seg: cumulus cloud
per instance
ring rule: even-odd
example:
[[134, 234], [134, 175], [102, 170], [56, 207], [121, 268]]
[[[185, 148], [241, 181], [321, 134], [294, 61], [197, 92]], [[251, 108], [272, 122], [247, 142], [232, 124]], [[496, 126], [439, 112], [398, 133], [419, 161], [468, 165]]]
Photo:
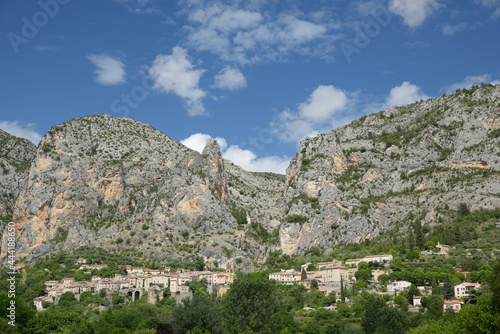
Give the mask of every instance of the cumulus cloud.
[[397, 86], [391, 89], [390, 93], [386, 100], [385, 107], [387, 108], [396, 106], [400, 106], [410, 104], [420, 100], [425, 100], [429, 98], [426, 94], [422, 92], [420, 87], [409, 82], [404, 82], [399, 86]]
[[246, 87], [246, 78], [239, 69], [228, 66], [222, 70], [215, 76], [214, 81], [214, 86], [215, 88], [231, 90], [231, 91], [239, 89]]
[[94, 73], [96, 74], [95, 81], [102, 85], [118, 85], [124, 83], [125, 79], [126, 73], [124, 69], [125, 65], [122, 61], [116, 58], [106, 54], [91, 54], [86, 58], [97, 68]]
[[455, 34], [466, 30], [470, 28], [469, 24], [465, 23], [461, 23], [456, 25], [451, 25], [447, 24], [442, 27], [442, 31], [443, 35], [448, 36], [455, 35]]
[[[231, 161], [237, 165], [248, 171], [259, 172], [271, 172], [284, 174], [289, 164], [290, 158], [285, 156], [281, 157], [277, 156], [259, 157], [250, 150], [242, 149], [237, 145], [232, 145], [228, 148], [227, 141], [223, 138], [218, 137], [215, 138], [221, 147], [221, 151], [223, 158]], [[207, 142], [212, 137], [207, 134], [197, 133], [179, 142], [190, 148], [201, 153]]]
[[185, 101], [189, 116], [203, 115], [205, 111], [202, 101], [206, 94], [203, 90], [199, 88], [199, 81], [205, 70], [201, 69], [194, 69], [195, 66], [188, 57], [186, 50], [180, 47], [174, 47], [171, 55], [158, 55], [154, 61], [152, 66], [149, 70], [149, 75], [154, 81], [154, 89], [162, 92], [175, 94]]
[[421, 0], [417, 1], [413, 0], [390, 0], [389, 5], [389, 9], [393, 14], [398, 15], [402, 17], [405, 24], [409, 27], [413, 29], [417, 28], [422, 25], [425, 20], [439, 7], [439, 3], [435, 0]]
[[309, 120], [315, 123], [319, 123], [324, 122], [331, 118], [337, 112], [344, 109], [347, 103], [347, 98], [346, 93], [330, 85], [326, 86], [320, 85], [309, 97], [305, 103], [300, 104], [299, 108], [299, 113], [302, 118]]
[[270, 172], [284, 174], [290, 162], [290, 158], [285, 156], [281, 157], [277, 156], [259, 157], [254, 153], [252, 151], [239, 148], [237, 145], [232, 145], [222, 154], [224, 158], [231, 161], [237, 165], [248, 171], [259, 172]]
[[257, 4], [253, 2], [249, 4], [236, 2], [230, 5], [215, 1], [208, 5], [201, 1], [184, 1], [184, 11], [190, 24], [185, 28], [188, 33], [187, 42], [188, 46], [197, 50], [210, 52], [225, 60], [245, 64], [284, 58], [289, 52], [297, 52], [303, 54], [311, 54], [318, 51], [316, 49], [307, 47], [309, 43], [320, 40], [326, 33], [327, 29], [324, 25], [301, 18], [301, 13], [274, 14], [268, 11], [262, 10], [262, 4]]
[[300, 104], [297, 111], [289, 110], [285, 110], [278, 115], [276, 119], [270, 123], [273, 132], [281, 141], [288, 142], [297, 142], [309, 136], [315, 136], [321, 129], [330, 128], [338, 124], [340, 119], [344, 119], [344, 115], [339, 115], [340, 112], [345, 110], [349, 101], [345, 92], [330, 85], [327, 86], [319, 85], [311, 94], [305, 102]]
[[36, 125], [32, 123], [29, 123], [25, 126], [21, 125], [18, 121], [0, 121], [0, 129], [1, 129], [16, 137], [25, 138], [31, 141], [35, 144], [38, 144], [42, 137], [42, 135], [35, 131]]
[[490, 14], [492, 19], [495, 20], [499, 18], [500, 16], [500, 0], [475, 0], [475, 2], [489, 9], [491, 14]]
[[490, 74], [486, 73], [486, 74], [465, 77], [463, 81], [451, 84], [440, 89], [447, 94], [452, 94], [458, 89], [469, 88], [475, 85], [479, 85], [482, 83], [490, 83], [494, 85], [500, 84], [500, 80], [493, 80]]
[[[185, 139], [180, 141], [180, 143], [191, 149], [196, 151], [200, 153], [202, 153], [207, 141], [212, 138], [209, 134], [196, 133]], [[221, 148], [221, 150], [225, 150], [227, 147], [227, 143], [225, 139], [223, 138], [219, 137], [215, 138], [219, 144]]]

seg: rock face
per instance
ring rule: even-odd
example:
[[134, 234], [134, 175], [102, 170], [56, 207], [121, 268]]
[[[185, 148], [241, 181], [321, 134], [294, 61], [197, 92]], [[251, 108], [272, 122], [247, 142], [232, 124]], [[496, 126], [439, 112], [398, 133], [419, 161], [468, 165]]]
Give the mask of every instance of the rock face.
[[332, 132], [303, 140], [299, 149], [288, 167], [285, 197], [288, 204], [288, 221], [295, 215], [300, 222], [287, 222], [281, 225], [280, 235], [282, 252], [289, 254], [300, 252], [312, 246], [327, 247], [332, 244], [358, 242], [378, 236], [380, 232], [389, 230], [411, 213], [429, 212], [423, 224], [433, 224], [432, 215], [434, 208], [448, 204], [451, 209], [456, 209], [460, 203], [467, 203], [471, 210], [482, 208], [492, 209], [500, 207], [500, 146], [500, 86], [472, 89], [406, 106], [388, 109], [377, 114], [366, 116]]
[[[12, 217], [17, 226], [18, 256], [30, 259], [43, 253], [74, 249], [86, 245], [96, 245], [113, 250], [132, 248], [146, 255], [177, 258], [201, 255], [209, 265], [233, 265], [236, 257], [244, 257], [242, 269], [249, 269], [258, 261], [264, 261], [271, 251], [280, 249], [287, 254], [302, 253], [312, 246], [327, 248], [338, 243], [351, 243], [373, 238], [401, 223], [409, 213], [427, 212], [424, 224], [437, 224], [435, 209], [445, 204], [456, 209], [460, 203], [467, 203], [471, 209], [500, 207], [500, 110], [500, 86], [476, 88], [402, 107], [392, 108], [360, 119], [326, 134], [304, 140], [288, 167], [286, 176], [267, 173], [250, 173], [223, 159], [217, 141], [209, 140], [201, 155], [191, 150], [150, 126], [133, 120], [102, 115], [79, 118], [51, 128], [36, 148], [30, 143], [0, 132], [0, 161], [4, 170], [0, 180], [2, 186], [0, 214]], [[3, 240], [0, 259], [7, 255]], [[400, 233], [406, 233], [405, 226], [401, 226]]]
[[5, 217], [5, 220], [9, 220], [13, 213], [15, 201], [21, 191], [25, 189], [27, 185], [27, 178], [28, 172], [31, 162], [35, 156], [36, 150], [36, 146], [30, 140], [15, 137], [0, 129], [0, 216]]
[[[186, 256], [197, 252], [224, 264], [230, 256], [221, 256], [223, 247], [229, 251], [237, 245], [234, 237], [237, 223], [231, 212], [247, 197], [229, 199], [227, 175], [217, 141], [209, 141], [202, 154], [193, 151], [148, 125], [128, 119], [100, 115], [79, 118], [51, 128], [39, 145], [26, 178], [26, 186], [20, 188], [13, 213], [18, 235], [18, 256], [30, 258], [50, 251], [70, 250], [85, 245], [97, 245], [115, 249], [122, 247], [135, 247], [145, 253], [167, 254], [171, 256]], [[246, 172], [233, 165], [229, 169], [253, 180], [266, 179]], [[207, 245], [205, 239], [212, 234], [216, 235], [209, 239], [218, 240], [218, 248]], [[5, 257], [5, 246], [1, 254]]]

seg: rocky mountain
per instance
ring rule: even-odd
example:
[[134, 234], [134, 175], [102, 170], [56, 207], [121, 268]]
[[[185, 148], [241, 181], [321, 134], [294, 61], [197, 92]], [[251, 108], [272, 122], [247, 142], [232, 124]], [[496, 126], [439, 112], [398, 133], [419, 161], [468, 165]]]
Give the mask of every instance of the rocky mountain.
[[[284, 254], [299, 254], [314, 246], [326, 249], [337, 243], [351, 243], [375, 238], [383, 232], [397, 229], [403, 236], [408, 229], [403, 222], [409, 214], [425, 214], [422, 224], [430, 226], [440, 223], [436, 208], [446, 205], [453, 210], [462, 202], [473, 210], [481, 208], [500, 208], [500, 86], [486, 85], [402, 107], [391, 108], [362, 118], [328, 133], [302, 141], [299, 150], [292, 159], [286, 176], [267, 173], [250, 173], [222, 158], [217, 141], [210, 140], [201, 154], [191, 150], [150, 126], [134, 120], [100, 115], [74, 119], [51, 128], [36, 148], [30, 143], [0, 132], [0, 160], [2, 164], [0, 213], [17, 223], [18, 257], [29, 259], [50, 252], [75, 249], [84, 245], [96, 245], [112, 250], [131, 248], [145, 255], [179, 258], [201, 255], [209, 265], [224, 267], [229, 263], [249, 270], [260, 261], [264, 261], [271, 251], [280, 249]], [[3, 241], [0, 258], [6, 255]]]
[[26, 189], [27, 183], [28, 170], [36, 152], [36, 146], [30, 140], [15, 137], [0, 129], [0, 216], [7, 218], [12, 217], [15, 202], [20, 192]]
[[[18, 256], [30, 258], [48, 252], [74, 249], [84, 245], [98, 245], [114, 249], [121, 247], [134, 247], [145, 254], [180, 256], [198, 253], [224, 264], [236, 246], [237, 221], [231, 213], [256, 204], [259, 197], [247, 192], [278, 188], [281, 182], [246, 172], [231, 163], [223, 162], [217, 141], [209, 140], [201, 155], [191, 150], [148, 125], [129, 119], [101, 115], [79, 118], [51, 128], [39, 144], [26, 177], [26, 186], [20, 187], [12, 217], [18, 228]], [[267, 205], [247, 211], [260, 217], [276, 214], [276, 206]], [[244, 240], [244, 232], [237, 237]], [[5, 246], [1, 254], [5, 256]]]
[[404, 234], [408, 226], [397, 226], [410, 214], [425, 213], [425, 219], [420, 223], [433, 226], [437, 220], [436, 208], [446, 205], [453, 210], [457, 209], [460, 203], [466, 203], [471, 210], [500, 208], [500, 86], [485, 86], [481, 88], [477, 87], [450, 95], [387, 110], [364, 117], [329, 133], [305, 139], [288, 167], [285, 196], [287, 204], [287, 216], [280, 230], [281, 249], [288, 254], [300, 252], [314, 245], [324, 247], [339, 242], [352, 243], [374, 238], [384, 231], [397, 227], [401, 227]]

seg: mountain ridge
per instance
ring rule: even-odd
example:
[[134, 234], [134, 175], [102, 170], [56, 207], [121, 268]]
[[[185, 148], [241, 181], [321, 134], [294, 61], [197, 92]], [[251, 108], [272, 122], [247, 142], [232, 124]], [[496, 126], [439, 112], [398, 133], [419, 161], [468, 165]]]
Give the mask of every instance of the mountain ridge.
[[[445, 205], [453, 209], [465, 202], [472, 210], [500, 208], [499, 146], [500, 128], [500, 86], [483, 85], [452, 94], [365, 116], [331, 132], [303, 140], [291, 161], [285, 176], [248, 172], [223, 158], [216, 140], [209, 140], [201, 154], [191, 150], [149, 125], [130, 119], [99, 115], [78, 118], [50, 128], [36, 149], [23, 141], [24, 167], [31, 160], [31, 166], [13, 174], [20, 184], [8, 189], [19, 189], [10, 198], [10, 212], [4, 208], [3, 216], [11, 217], [16, 224], [19, 256], [28, 259], [53, 251], [70, 250], [86, 245], [97, 245], [112, 249], [129, 247], [158, 258], [203, 256], [208, 264], [216, 263], [223, 268], [228, 264], [249, 270], [266, 260], [270, 253], [277, 250], [289, 255], [302, 254], [313, 246], [328, 250], [333, 245], [371, 240], [386, 232], [407, 234], [409, 230], [407, 220], [409, 215], [424, 215], [420, 225], [434, 227], [445, 216], [437, 211]], [[0, 257], [5, 257], [6, 243], [2, 243]], [[237, 256], [245, 259], [239, 264], [234, 263]], [[5, 174], [0, 181], [8, 184]]]

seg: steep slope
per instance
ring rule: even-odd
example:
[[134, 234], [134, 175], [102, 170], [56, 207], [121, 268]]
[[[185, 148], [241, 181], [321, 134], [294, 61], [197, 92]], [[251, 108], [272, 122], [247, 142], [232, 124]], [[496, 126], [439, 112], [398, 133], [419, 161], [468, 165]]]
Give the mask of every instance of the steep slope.
[[15, 137], [0, 129], [0, 216], [5, 217], [5, 220], [9, 220], [12, 216], [14, 208], [15, 201], [18, 196], [20, 191], [25, 189], [27, 185], [27, 177], [30, 164], [35, 156], [36, 147], [33, 143], [26, 139]]
[[437, 216], [435, 209], [444, 205], [456, 211], [460, 203], [466, 203], [470, 210], [500, 208], [500, 146], [500, 87], [486, 85], [402, 107], [391, 108], [379, 113], [364, 117], [334, 131], [303, 140], [287, 171], [287, 188], [285, 194], [288, 210], [286, 220], [280, 231], [281, 249], [288, 254], [302, 252], [313, 245], [324, 247], [342, 242], [351, 243], [374, 238], [382, 232], [397, 227], [404, 234], [408, 227], [400, 223], [410, 214], [427, 213], [421, 224], [431, 225], [436, 224]]
[[[235, 192], [236, 188], [260, 190], [273, 188], [279, 181], [268, 182], [268, 179], [244, 171], [240, 168], [222, 160], [219, 146], [215, 140], [209, 140], [201, 155], [191, 150], [150, 126], [134, 120], [100, 115], [79, 118], [51, 128], [41, 141], [26, 179], [28, 186], [21, 189], [12, 215], [18, 229], [18, 255], [29, 259], [42, 253], [73, 249], [86, 245], [99, 245], [110, 249], [133, 248], [146, 255], [184, 257], [199, 253], [212, 263], [215, 259], [223, 265], [234, 255], [255, 252], [255, 256], [263, 257], [266, 249], [258, 244], [245, 223], [238, 229], [234, 214], [234, 210], [246, 210], [250, 221], [252, 216], [267, 225], [268, 217], [280, 215], [276, 205], [258, 206], [257, 201], [267, 195]], [[5, 245], [0, 256], [5, 256]]]
[[[191, 150], [150, 126], [134, 120], [101, 115], [79, 118], [51, 128], [36, 148], [31, 144], [0, 132], [5, 144], [0, 147], [4, 171], [0, 178], [3, 188], [0, 215], [12, 217], [17, 227], [18, 246], [17, 255], [28, 260], [41, 254], [93, 245], [113, 250], [132, 249], [136, 253], [161, 259], [203, 256], [207, 265], [224, 267], [229, 263], [239, 269], [251, 270], [259, 262], [265, 261], [270, 252], [281, 249], [285, 254], [301, 254], [314, 245], [326, 249], [338, 243], [354, 243], [373, 239], [386, 231], [404, 237], [416, 220], [428, 230], [448, 219], [443, 210], [500, 208], [500, 86], [483, 86], [366, 116], [332, 132], [302, 141], [299, 150], [292, 159], [286, 176], [267, 173], [250, 173], [223, 159], [217, 141], [209, 140], [201, 154]], [[3, 237], [0, 258], [7, 255]]]
[[[29, 173], [28, 186], [18, 197], [14, 214], [14, 220], [19, 228], [19, 256], [40, 254], [50, 250], [69, 249], [86, 244], [100, 243], [105, 244], [126, 237], [125, 229], [137, 230], [138, 238], [143, 237], [162, 244], [170, 237], [181, 235], [183, 230], [196, 228], [201, 232], [227, 232], [233, 230], [236, 223], [233, 217], [221, 208], [220, 200], [224, 194], [224, 174], [218, 167], [221, 161], [210, 161], [217, 158], [217, 153], [208, 152], [203, 156], [186, 148], [152, 127], [133, 120], [113, 118], [105, 115], [76, 119], [52, 128], [41, 141]], [[148, 238], [143, 236], [149, 228], [153, 233]]]

